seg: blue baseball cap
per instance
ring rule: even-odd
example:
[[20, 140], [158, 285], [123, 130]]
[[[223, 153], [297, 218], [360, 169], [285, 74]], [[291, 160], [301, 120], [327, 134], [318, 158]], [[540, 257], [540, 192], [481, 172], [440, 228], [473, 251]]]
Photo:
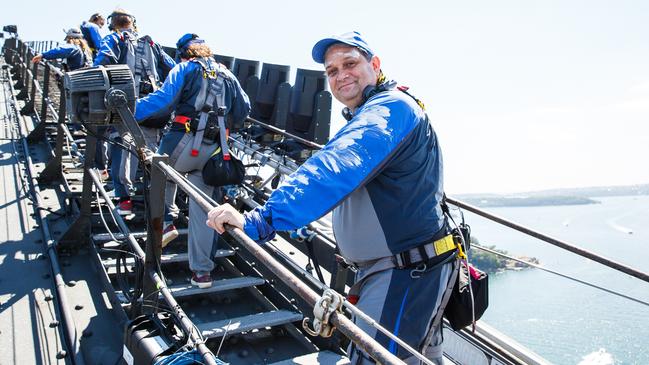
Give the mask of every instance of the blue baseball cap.
[[193, 33], [188, 33], [184, 35], [177, 41], [176, 45], [177, 49], [185, 49], [190, 45], [196, 43], [203, 43], [205, 42], [201, 39], [200, 39], [198, 35]]
[[198, 35], [193, 33], [187, 33], [182, 36], [176, 43], [176, 49], [175, 60], [178, 64], [181, 60], [181, 58], [188, 58], [186, 55], [187, 50], [190, 45], [195, 44], [205, 43], [204, 39], [200, 39]]
[[327, 50], [331, 45], [338, 43], [346, 44], [350, 46], [359, 48], [365, 52], [371, 57], [375, 54], [374, 53], [359, 32], [354, 31], [352, 32], [348, 32], [338, 36], [334, 36], [322, 39], [315, 44], [312, 50], [312, 57], [315, 62], [324, 64], [324, 57]]

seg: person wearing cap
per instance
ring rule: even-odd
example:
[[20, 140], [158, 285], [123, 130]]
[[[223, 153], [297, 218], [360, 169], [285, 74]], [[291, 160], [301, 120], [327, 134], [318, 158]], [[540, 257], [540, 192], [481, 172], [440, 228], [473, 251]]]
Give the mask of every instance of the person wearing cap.
[[66, 33], [65, 40], [66, 44], [56, 47], [37, 55], [32, 58], [32, 63], [37, 63], [44, 59], [48, 60], [57, 59], [65, 59], [65, 67], [67, 71], [71, 71], [91, 65], [92, 59], [91, 52], [81, 32], [78, 28], [70, 28]]
[[[355, 281], [347, 299], [388, 330], [438, 364], [442, 364], [441, 335], [441, 318], [435, 318], [456, 262], [456, 248], [441, 207], [443, 194], [442, 157], [438, 140], [421, 102], [409, 94], [406, 89], [387, 79], [381, 69], [381, 60], [357, 31], [326, 38], [316, 43], [312, 50], [313, 59], [324, 66], [331, 92], [345, 107], [343, 114], [348, 121], [323, 148], [306, 161], [273, 192], [263, 206], [242, 214], [226, 203], [209, 212], [207, 224], [222, 233], [226, 224], [242, 229], [248, 236], [260, 243], [267, 241], [278, 231], [292, 230], [302, 227], [333, 210], [332, 224], [340, 253], [347, 263], [357, 268]], [[355, 323], [391, 352], [408, 363], [419, 363], [414, 356], [361, 319]], [[367, 364], [375, 362], [359, 348], [352, 345], [348, 351], [352, 364]]]
[[[157, 153], [169, 155], [169, 164], [179, 172], [188, 174], [188, 179], [203, 192], [218, 201], [220, 197], [220, 190], [203, 182], [202, 171], [207, 161], [222, 148], [217, 140], [204, 137], [198, 128], [198, 121], [204, 103], [208, 102], [210, 95], [204, 91], [211, 88], [210, 82], [222, 81], [221, 94], [214, 96], [220, 107], [225, 107], [225, 116], [235, 125], [243, 121], [250, 113], [250, 102], [235, 76], [224, 66], [215, 61], [207, 44], [195, 34], [188, 33], [181, 37], [176, 45], [177, 49], [176, 58], [179, 62], [171, 71], [160, 89], [137, 101], [135, 117], [139, 123], [175, 111], [174, 121], [162, 139]], [[205, 225], [206, 214], [197, 203], [190, 199], [189, 206], [189, 223], [188, 244], [189, 264], [192, 274], [191, 283], [201, 288], [210, 287], [212, 283], [211, 272], [215, 266], [211, 255], [217, 237], [214, 231]], [[168, 181], [165, 200], [166, 205], [163, 232], [163, 248], [179, 234], [173, 224], [174, 205], [176, 185]], [[213, 75], [213, 81], [207, 80], [208, 75]]]
[[[102, 65], [123, 64], [128, 65], [134, 75], [138, 97], [142, 97], [158, 88], [166, 78], [168, 73], [175, 65], [175, 61], [165, 53], [160, 45], [152, 41], [149, 36], [139, 36], [136, 25], [135, 17], [126, 10], [119, 8], [114, 10], [108, 18], [113, 32], [102, 39], [100, 48], [94, 61], [94, 66]], [[134, 189], [133, 181], [136, 175], [137, 157], [132, 154], [124, 152], [115, 144], [111, 144], [111, 174], [115, 188], [115, 195], [118, 199], [118, 212], [123, 215], [130, 215], [133, 211], [133, 204], [131, 198], [131, 193]], [[156, 119], [151, 119], [140, 125], [147, 144], [154, 150], [157, 146], [161, 131], [168, 123], [170, 115], [161, 115]], [[132, 143], [132, 136], [124, 130], [119, 129], [112, 132], [110, 138], [120, 142]]]
[[82, 33], [84, 38], [93, 52], [93, 56], [96, 56], [97, 51], [100, 47], [102, 38], [101, 29], [105, 24], [105, 20], [103, 16], [99, 13], [95, 13], [91, 15], [90, 20], [85, 21], [81, 24], [80, 29]]

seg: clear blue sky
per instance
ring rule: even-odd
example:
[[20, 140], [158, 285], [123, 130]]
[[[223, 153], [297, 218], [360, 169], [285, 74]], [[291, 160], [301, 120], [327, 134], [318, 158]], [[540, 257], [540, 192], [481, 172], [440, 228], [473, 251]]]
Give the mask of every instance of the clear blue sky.
[[[387, 75], [412, 88], [413, 93], [425, 101], [444, 150], [446, 189], [449, 193], [492, 192], [515, 192], [550, 188], [643, 183], [649, 182], [649, 1], [557, 1], [480, 0], [460, 1], [384, 1], [362, 2], [339, 1], [315, 2], [301, 1], [175, 2], [165, 1], [111, 2], [68, 1], [59, 3], [38, 0], [2, 5], [0, 24], [16, 23], [24, 40], [63, 39], [62, 29], [77, 25], [95, 11], [107, 14], [116, 6], [122, 6], [136, 14], [140, 29], [164, 45], [173, 45], [179, 36], [187, 32], [197, 33], [206, 39], [216, 53], [312, 69], [320, 68], [309, 58], [312, 45], [323, 36], [357, 30], [364, 34], [382, 60]], [[332, 124], [340, 127], [339, 107], [335, 107]], [[191, 3], [191, 9], [178, 5]]]

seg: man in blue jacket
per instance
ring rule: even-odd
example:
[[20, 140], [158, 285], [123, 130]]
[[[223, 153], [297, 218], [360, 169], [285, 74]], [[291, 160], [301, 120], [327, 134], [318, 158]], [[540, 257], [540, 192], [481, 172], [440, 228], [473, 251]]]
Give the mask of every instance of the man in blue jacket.
[[[128, 65], [134, 76], [138, 97], [142, 97], [156, 90], [165, 79], [170, 70], [175, 66], [175, 61], [164, 52], [159, 44], [153, 42], [149, 36], [139, 36], [134, 15], [123, 9], [118, 8], [109, 16], [112, 32], [101, 41], [101, 46], [94, 61], [94, 66], [102, 65], [121, 64]], [[133, 205], [130, 197], [137, 168], [137, 157], [133, 154], [123, 151], [113, 143], [111, 147], [111, 175], [115, 189], [115, 196], [119, 199], [118, 208], [120, 214], [127, 215], [132, 213]], [[140, 125], [146, 142], [154, 151], [157, 146], [161, 129], [166, 125], [169, 119], [169, 115], [161, 115], [156, 118], [151, 118]], [[111, 133], [111, 138], [119, 142], [132, 143], [132, 137], [124, 131], [117, 131]]]
[[[305, 225], [333, 210], [332, 221], [338, 247], [343, 257], [358, 268], [355, 283], [350, 292], [349, 300], [384, 327], [435, 362], [442, 364], [441, 335], [440, 325], [433, 323], [453, 268], [455, 246], [440, 205], [443, 194], [442, 159], [439, 143], [421, 103], [392, 81], [387, 81], [380, 67], [380, 60], [357, 31], [320, 40], [312, 49], [314, 61], [324, 64], [330, 88], [334, 96], [346, 106], [344, 114], [349, 121], [323, 148], [309, 159], [271, 194], [265, 205], [242, 215], [229, 205], [220, 206], [209, 213], [207, 223], [221, 233], [226, 223], [243, 229], [252, 239], [263, 242], [273, 237], [276, 230], [292, 230]], [[416, 358], [362, 320], [355, 323], [398, 357], [410, 362]], [[351, 346], [349, 352], [353, 364], [374, 363], [361, 349]]]
[[[224, 108], [225, 115], [235, 125], [240, 123], [248, 116], [250, 109], [250, 102], [235, 76], [225, 67], [214, 60], [210, 49], [205, 42], [196, 35], [191, 33], [183, 35], [177, 43], [178, 58], [181, 62], [173, 68], [160, 89], [137, 101], [135, 118], [140, 123], [175, 111], [174, 121], [163, 137], [157, 153], [169, 155], [169, 164], [179, 172], [188, 174], [188, 179], [204, 193], [218, 201], [220, 190], [203, 183], [202, 171], [206, 163], [221, 147], [218, 141], [218, 135], [208, 135], [204, 131], [211, 128], [199, 124], [201, 111], [208, 107], [214, 111], [214, 102], [218, 101], [218, 106]], [[215, 232], [205, 225], [206, 214], [194, 200], [190, 199], [189, 206], [189, 225], [188, 244], [189, 264], [192, 274], [191, 283], [201, 288], [207, 288], [212, 285], [211, 272], [215, 267], [211, 255], [216, 238]], [[168, 182], [166, 189], [163, 247], [178, 234], [172, 222], [174, 213], [171, 208], [175, 199], [176, 185]], [[211, 103], [209, 91], [212, 87], [220, 92], [214, 94]]]

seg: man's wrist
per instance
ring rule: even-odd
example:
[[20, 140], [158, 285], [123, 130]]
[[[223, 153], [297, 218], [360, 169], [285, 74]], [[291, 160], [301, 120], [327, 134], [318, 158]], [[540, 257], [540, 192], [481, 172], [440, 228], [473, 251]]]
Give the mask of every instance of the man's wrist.
[[274, 238], [275, 236], [275, 229], [268, 223], [266, 218], [262, 214], [262, 207], [259, 207], [251, 211], [244, 213], [244, 232], [252, 239], [261, 244]]

